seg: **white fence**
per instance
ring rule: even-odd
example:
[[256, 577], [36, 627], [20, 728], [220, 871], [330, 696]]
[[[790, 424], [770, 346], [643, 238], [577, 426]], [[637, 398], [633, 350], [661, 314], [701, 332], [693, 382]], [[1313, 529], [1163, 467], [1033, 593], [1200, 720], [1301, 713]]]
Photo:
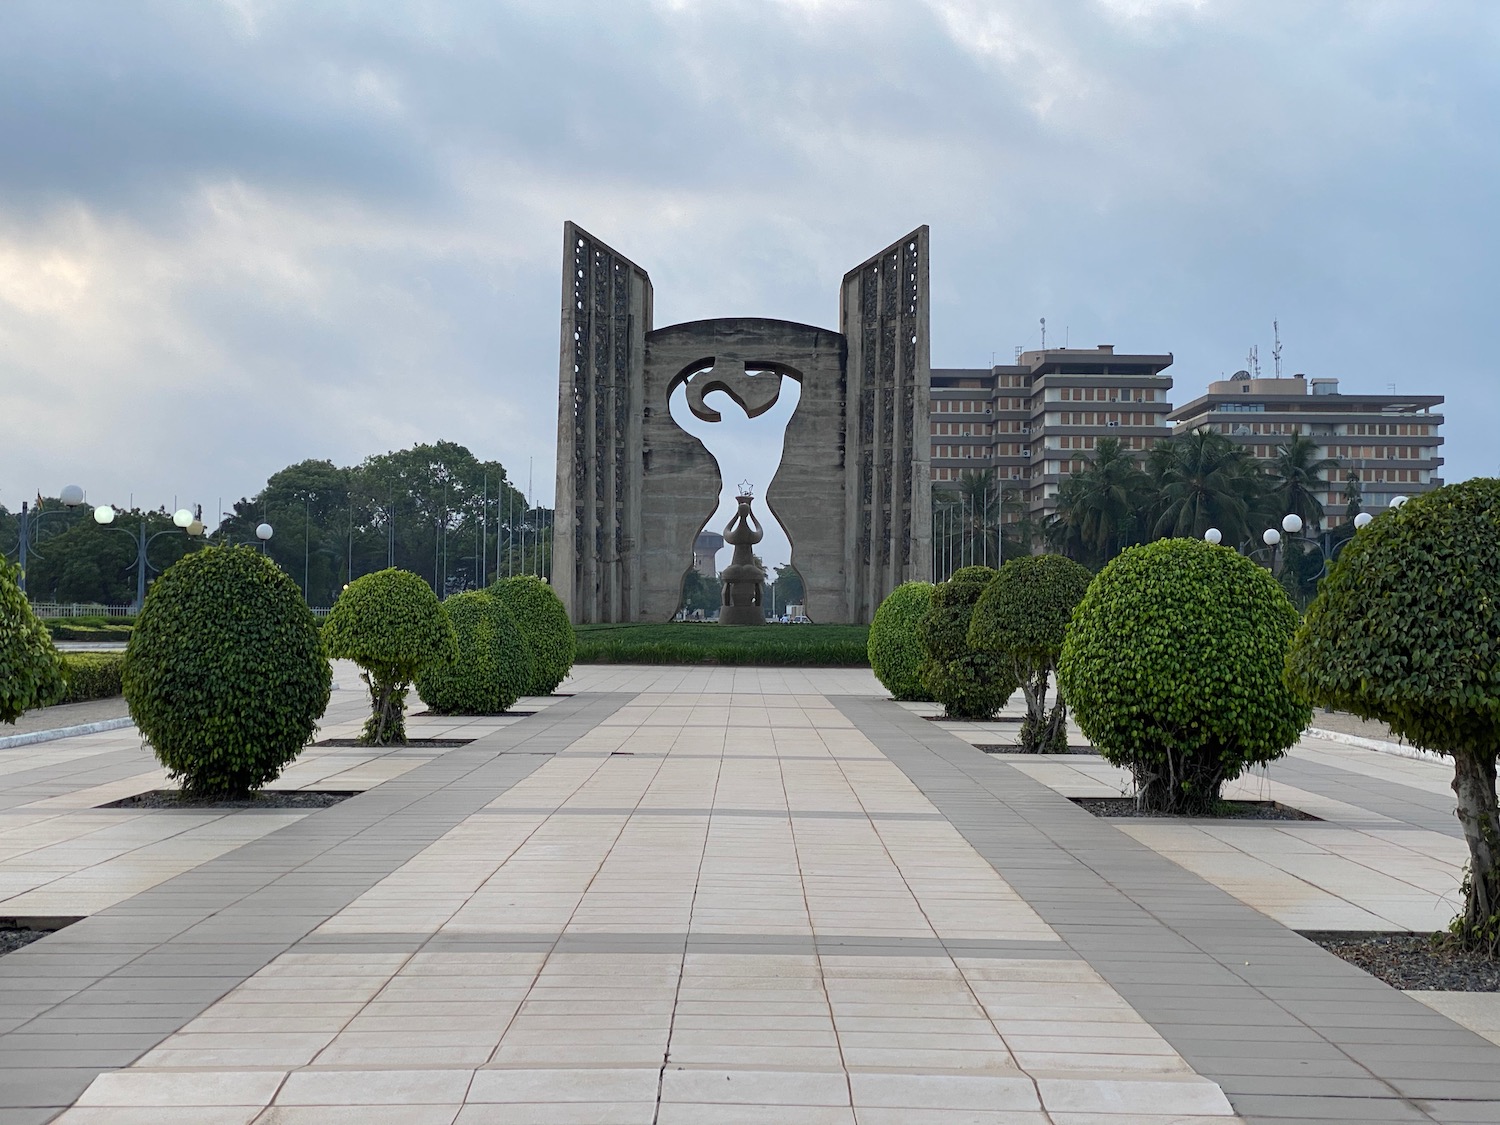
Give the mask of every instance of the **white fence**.
[[50, 618], [97, 617], [131, 617], [135, 611], [133, 605], [111, 605], [76, 603], [63, 604], [55, 603], [33, 602], [31, 608], [38, 617]]
[[[134, 616], [135, 608], [131, 605], [110, 605], [79, 603], [56, 603], [32, 602], [31, 607], [35, 615], [42, 618], [115, 617], [120, 618]], [[326, 617], [330, 611], [330, 607], [311, 607], [311, 612], [318, 618]]]

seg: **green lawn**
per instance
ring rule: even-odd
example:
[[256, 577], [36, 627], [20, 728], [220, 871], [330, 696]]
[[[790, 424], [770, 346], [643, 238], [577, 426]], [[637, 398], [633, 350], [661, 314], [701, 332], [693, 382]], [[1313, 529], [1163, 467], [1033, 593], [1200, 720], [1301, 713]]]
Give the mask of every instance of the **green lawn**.
[[721, 626], [709, 623], [666, 623], [662, 624], [614, 624], [577, 626], [578, 663], [627, 663], [867, 667], [867, 625], [807, 625]]

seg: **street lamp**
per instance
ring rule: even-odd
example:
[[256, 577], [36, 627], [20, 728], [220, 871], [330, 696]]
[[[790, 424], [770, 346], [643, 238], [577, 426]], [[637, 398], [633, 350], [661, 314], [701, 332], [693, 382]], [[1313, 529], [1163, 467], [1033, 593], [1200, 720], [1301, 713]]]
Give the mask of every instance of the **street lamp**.
[[[18, 544], [19, 580], [19, 591], [25, 596], [28, 556], [35, 552], [32, 542], [41, 519], [47, 516], [58, 514], [58, 510], [43, 511], [39, 508], [33, 511], [28, 502], [23, 501], [21, 507]], [[85, 497], [83, 489], [75, 484], [63, 487], [59, 498], [68, 512], [84, 504]]]
[[1204, 540], [1211, 545], [1219, 545], [1222, 540], [1222, 534], [1219, 529], [1211, 527], [1204, 534]]
[[266, 543], [272, 538], [273, 532], [272, 526], [268, 523], [262, 522], [255, 528], [255, 534], [260, 543], [263, 555], [266, 549]]
[[[161, 537], [176, 534], [176, 531], [163, 531], [147, 536], [147, 518], [142, 514], [137, 530], [132, 532], [124, 528], [111, 527], [117, 516], [116, 510], [109, 504], [94, 508], [93, 516], [97, 524], [107, 529], [130, 535], [137, 541], [137, 558], [133, 566], [137, 573], [137, 588], [134, 608], [139, 613], [144, 601], [148, 570], [161, 570], [148, 562], [148, 551], [150, 543]], [[201, 536], [205, 530], [201, 518], [201, 510], [196, 513], [187, 509], [181, 509], [173, 514], [173, 522], [176, 528], [193, 537]]]

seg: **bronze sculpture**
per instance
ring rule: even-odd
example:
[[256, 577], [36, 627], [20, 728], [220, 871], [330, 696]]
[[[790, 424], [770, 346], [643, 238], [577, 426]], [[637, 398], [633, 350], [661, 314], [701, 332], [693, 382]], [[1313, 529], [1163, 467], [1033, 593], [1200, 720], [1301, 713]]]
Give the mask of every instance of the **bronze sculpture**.
[[719, 574], [723, 584], [722, 604], [719, 619], [720, 625], [764, 625], [763, 594], [766, 577], [766, 570], [755, 558], [752, 549], [764, 537], [762, 526], [751, 510], [753, 496], [747, 482], [741, 486], [736, 513], [723, 532], [724, 541], [734, 547], [732, 562]]

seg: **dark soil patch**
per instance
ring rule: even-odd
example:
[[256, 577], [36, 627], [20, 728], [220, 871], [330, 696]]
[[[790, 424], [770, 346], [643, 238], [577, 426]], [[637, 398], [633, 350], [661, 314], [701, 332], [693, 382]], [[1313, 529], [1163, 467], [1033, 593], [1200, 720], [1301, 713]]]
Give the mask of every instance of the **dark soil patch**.
[[985, 723], [1020, 725], [1024, 721], [1024, 717], [1016, 716], [999, 716], [992, 718], [953, 718], [943, 714], [937, 715], [925, 715], [921, 717], [929, 721], [942, 722]]
[[476, 740], [469, 738], [409, 738], [405, 744], [392, 743], [382, 747], [372, 747], [356, 738], [331, 738], [317, 741], [313, 745], [321, 747], [350, 747], [371, 748], [389, 750], [411, 748], [452, 748], [465, 746]]
[[1377, 932], [1336, 932], [1302, 931], [1302, 936], [1397, 989], [1490, 992], [1500, 991], [1500, 960], [1447, 947], [1442, 939], [1447, 935]]
[[13, 929], [11, 930], [0, 930], [0, 956], [17, 950], [46, 936], [50, 931], [30, 929]]
[[329, 807], [359, 794], [359, 791], [264, 791], [241, 798], [184, 798], [178, 790], [154, 790], [97, 806], [101, 808], [224, 810], [235, 809], [319, 809]]
[[483, 716], [463, 715], [435, 711], [430, 709], [408, 715], [408, 718], [426, 717], [437, 718], [494, 718], [498, 717], [513, 718], [531, 717], [538, 712], [532, 710], [510, 710]]
[[16, 951], [81, 919], [76, 917], [56, 917], [39, 918], [0, 918], [0, 956]]
[[[974, 744], [975, 748], [989, 754], [1016, 754], [1025, 753], [1019, 746], [1011, 744]], [[1064, 753], [1071, 755], [1083, 755], [1098, 756], [1098, 752], [1094, 747], [1087, 745], [1069, 745]]]
[[[1221, 803], [1220, 812], [1211, 819], [1300, 821], [1318, 821], [1322, 819], [1305, 812], [1273, 801], [1227, 801]], [[1141, 813], [1133, 797], [1103, 798], [1075, 798], [1071, 801], [1097, 817], [1106, 818], [1162, 817], [1158, 814]], [[1183, 817], [1174, 819], [1208, 819], [1203, 817]]]

